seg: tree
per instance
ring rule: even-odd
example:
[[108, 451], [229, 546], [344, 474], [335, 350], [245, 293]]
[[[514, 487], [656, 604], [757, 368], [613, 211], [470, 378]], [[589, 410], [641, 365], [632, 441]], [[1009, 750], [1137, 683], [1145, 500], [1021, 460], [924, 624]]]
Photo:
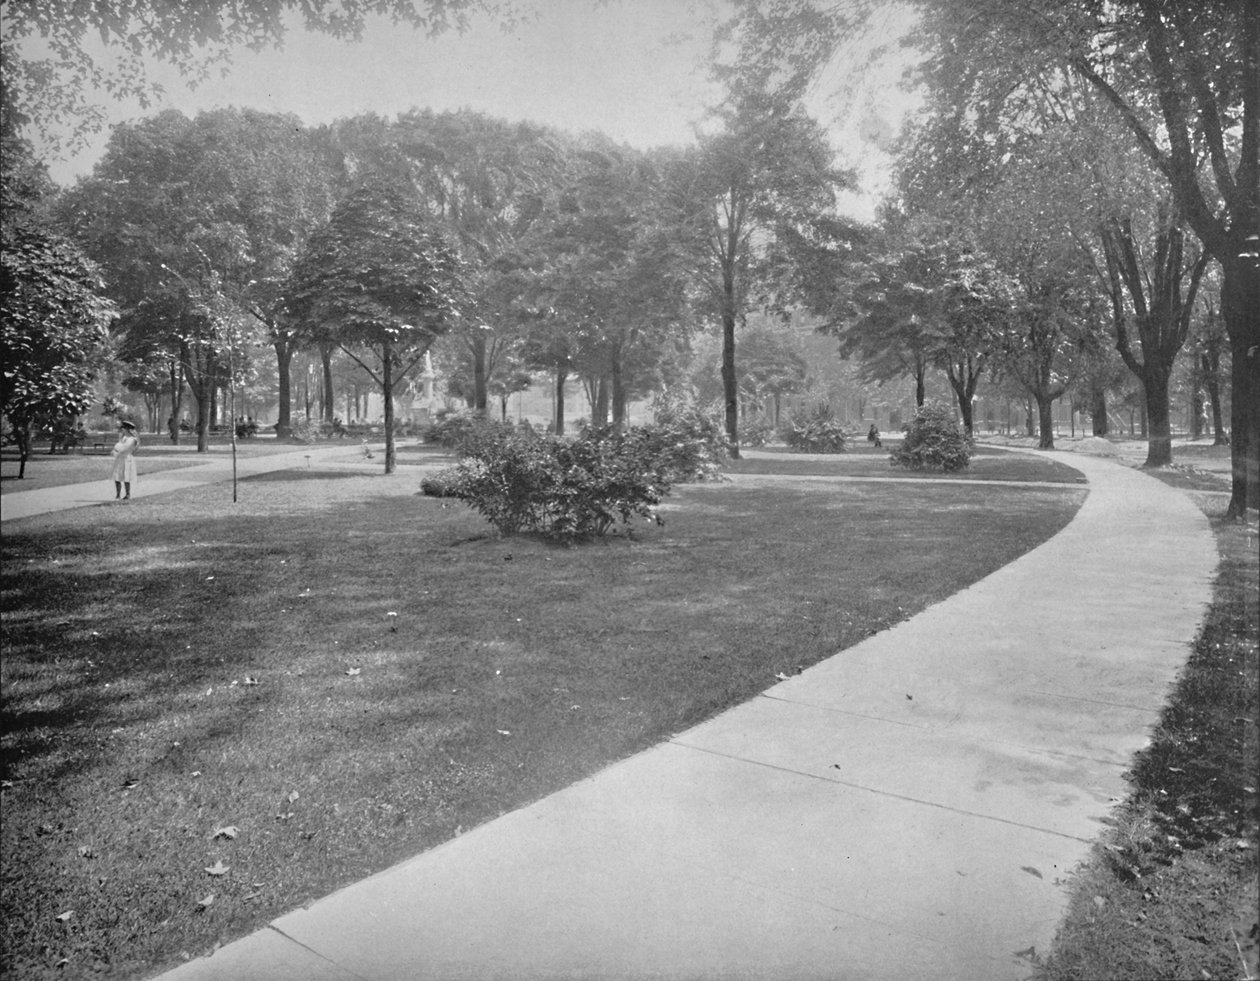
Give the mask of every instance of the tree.
[[0, 349], [3, 383], [1, 409], [11, 426], [20, 452], [19, 477], [23, 477], [34, 426], [85, 412], [91, 404], [96, 368], [115, 309], [101, 294], [100, 272], [73, 243], [43, 230], [44, 222], [36, 216], [20, 162], [29, 158], [27, 149], [10, 134], [4, 134], [3, 147], [5, 160], [0, 203]]
[[[922, 20], [906, 41], [924, 54], [918, 75], [940, 103], [950, 105], [961, 134], [989, 144], [996, 162], [1018, 146], [1029, 120], [1038, 121], [1036, 105], [1082, 83], [1098, 95], [1169, 187], [1175, 207], [1222, 270], [1221, 308], [1231, 347], [1233, 480], [1228, 515], [1236, 518], [1260, 504], [1260, 359], [1253, 353], [1260, 349], [1260, 4], [1248, 0], [1184, 3], [1161, 0], [1080, 0], [1051, 4], [986, 0], [912, 0]], [[802, 17], [781, 16], [762, 25], [754, 43], [738, 45], [740, 61], [817, 77], [828, 60], [817, 51], [828, 46], [831, 53], [869, 19], [875, 4], [837, 3], [828, 8], [839, 12], [819, 26]], [[759, 6], [757, 0], [738, 0], [736, 20]], [[785, 0], [774, 8], [812, 6], [805, 0]]]
[[[370, 178], [335, 207], [328, 224], [313, 235], [296, 266], [288, 290], [289, 310], [298, 318], [332, 326], [341, 348], [363, 367], [380, 387], [384, 403], [386, 474], [395, 471], [393, 393], [411, 369], [422, 360], [435, 338], [447, 332], [460, 316], [465, 300], [464, 268], [459, 257], [434, 228], [432, 219], [407, 191], [386, 180]], [[356, 353], [360, 347], [374, 352], [375, 364], [370, 364]]]
[[105, 271], [111, 296], [120, 304], [125, 353], [142, 359], [164, 351], [169, 360], [172, 391], [171, 438], [176, 443], [183, 385], [186, 381], [198, 405], [198, 450], [207, 450], [214, 396], [226, 379], [222, 332], [236, 315], [223, 304], [250, 311], [272, 329], [271, 340], [277, 344], [278, 288], [310, 226], [322, 212], [323, 200], [298, 136], [296, 118], [220, 109], [190, 119], [173, 110], [117, 128], [95, 173], [67, 194], [60, 213]]
[[[137, 97], [146, 108], [155, 90], [146, 75], [147, 58], [175, 65], [192, 85], [209, 80], [215, 67], [227, 64], [235, 47], [270, 48], [283, 44], [288, 10], [300, 11], [305, 28], [344, 38], [359, 39], [369, 14], [382, 14], [434, 36], [450, 29], [462, 30], [476, 11], [498, 12], [509, 19], [516, 14], [511, 0], [278, 0], [264, 3], [208, 0], [194, 4], [147, 0], [125, 3], [83, 3], [78, 0], [4, 0], [0, 7], [5, 27], [0, 45], [2, 86], [16, 113], [32, 124], [50, 142], [57, 143], [54, 127], [71, 123], [71, 145], [88, 132], [104, 127], [104, 108], [90, 100], [88, 93], [108, 93], [118, 99]], [[116, 64], [98, 64], [86, 46], [87, 38], [100, 38]], [[26, 44], [42, 40], [47, 51], [30, 57]]]
[[834, 207], [835, 192], [850, 185], [852, 177], [833, 166], [832, 153], [818, 124], [801, 109], [798, 88], [754, 72], [728, 75], [729, 98], [715, 114], [721, 129], [701, 139], [699, 149], [674, 166], [673, 194], [701, 293], [706, 297], [707, 312], [719, 323], [723, 339], [722, 368], [727, 438], [733, 454], [738, 456], [738, 373], [736, 367], [736, 329], [756, 298], [769, 305], [784, 298], [772, 295], [784, 279], [776, 266], [791, 264], [794, 248], [802, 239], [813, 240]]
[[1222, 308], [1232, 351], [1233, 482], [1228, 514], [1236, 517], [1260, 503], [1260, 359], [1248, 354], [1260, 348], [1260, 74], [1260, 5], [1242, 0], [1195, 4], [1132, 0], [1102, 5], [1083, 0], [1051, 6], [974, 0], [964, 4], [923, 0], [924, 23], [915, 40], [931, 53], [931, 78], [961, 113], [971, 113], [976, 131], [992, 138], [1002, 130], [1015, 135], [1032, 99], [1059, 92], [1071, 83], [1085, 83], [1106, 106], [1169, 188], [1175, 208], [1222, 271]]

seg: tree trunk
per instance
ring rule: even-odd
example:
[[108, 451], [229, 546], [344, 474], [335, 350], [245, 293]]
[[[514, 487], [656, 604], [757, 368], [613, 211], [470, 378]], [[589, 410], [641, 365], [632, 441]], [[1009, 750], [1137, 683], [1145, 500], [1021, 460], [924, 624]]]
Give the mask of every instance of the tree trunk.
[[1026, 436], [1030, 437], [1036, 437], [1037, 431], [1033, 409], [1033, 398], [1026, 398], [1024, 407], [1025, 411]]
[[472, 362], [473, 370], [473, 400], [472, 409], [479, 415], [484, 416], [487, 411], [488, 399], [487, 376], [487, 346], [485, 333], [479, 329], [471, 341]]
[[24, 479], [25, 467], [30, 454], [31, 446], [30, 420], [23, 419], [19, 420], [15, 419], [13, 423], [13, 435], [19, 451], [19, 468], [18, 479]]
[[1054, 440], [1053, 399], [1037, 393], [1035, 397], [1037, 405], [1040, 437], [1039, 437], [1038, 449], [1049, 450], [1054, 449]]
[[320, 354], [322, 369], [322, 380], [320, 396], [320, 416], [322, 421], [331, 424], [334, 416], [333, 380], [331, 366], [334, 349], [331, 344], [327, 345], [320, 344]]
[[915, 372], [915, 404], [918, 409], [922, 409], [925, 402], [925, 384], [926, 368], [923, 366], [917, 366]]
[[619, 432], [625, 428], [626, 418], [626, 394], [623, 375], [621, 355], [619, 351], [613, 354], [611, 361], [611, 390], [612, 412], [612, 424]]
[[1168, 466], [1172, 461], [1171, 416], [1169, 394], [1169, 375], [1148, 361], [1144, 374], [1143, 383], [1148, 440], [1148, 453], [1144, 466], [1150, 468]]
[[1256, 267], [1260, 259], [1255, 256], [1257, 243], [1253, 240], [1242, 248], [1230, 249], [1238, 256], [1223, 263], [1222, 308], [1232, 356], [1231, 375], [1231, 455], [1232, 468], [1231, 495], [1226, 517], [1245, 518], [1247, 509], [1260, 507], [1260, 271]]
[[1206, 413], [1206, 408], [1203, 394], [1202, 379], [1196, 361], [1196, 368], [1191, 375], [1191, 394], [1189, 410], [1190, 416], [1190, 439], [1198, 441], [1204, 434], [1204, 425]]
[[1091, 393], [1091, 405], [1090, 409], [1092, 428], [1092, 434], [1097, 437], [1105, 437], [1109, 431], [1109, 425], [1108, 412], [1105, 389], [1098, 385]]
[[593, 425], [602, 426], [608, 426], [610, 415], [610, 388], [608, 376], [601, 374], [596, 383], [596, 397], [593, 408]]
[[179, 445], [180, 433], [179, 423], [182, 410], [182, 404], [184, 381], [182, 366], [173, 360], [169, 366], [170, 387], [172, 406], [168, 424], [170, 438], [172, 445]]
[[555, 388], [555, 411], [554, 430], [556, 435], [563, 435], [565, 427], [564, 412], [564, 387], [569, 373], [563, 368], [557, 368]]
[[727, 309], [723, 311], [723, 344], [721, 370], [724, 393], [725, 423], [729, 451], [732, 458], [740, 459], [738, 436], [738, 397], [735, 356], [735, 341], [734, 290], [733, 281], [727, 284]]
[[393, 427], [393, 383], [392, 346], [387, 339], [382, 346], [382, 390], [384, 405], [385, 448], [385, 475], [393, 474], [396, 468], [395, 449]]
[[289, 439], [292, 430], [291, 409], [291, 365], [294, 349], [292, 342], [288, 338], [276, 340], [273, 345], [277, 356], [278, 382], [279, 388], [278, 421], [276, 427], [277, 439]]
[[197, 441], [197, 453], [208, 452], [211, 402], [210, 393], [210, 385], [204, 383], [199, 386], [193, 386], [193, 393], [197, 408], [197, 421], [196, 425]]

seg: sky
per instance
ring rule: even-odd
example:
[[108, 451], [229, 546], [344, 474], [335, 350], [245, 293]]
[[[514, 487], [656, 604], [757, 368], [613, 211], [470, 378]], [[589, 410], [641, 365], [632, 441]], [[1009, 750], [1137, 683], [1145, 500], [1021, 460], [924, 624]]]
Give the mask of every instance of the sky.
[[[111, 124], [173, 107], [188, 114], [225, 105], [294, 113], [311, 125], [370, 111], [389, 117], [415, 107], [438, 110], [469, 108], [509, 120], [528, 120], [574, 131], [597, 129], [618, 140], [640, 148], [690, 142], [712, 93], [702, 67], [708, 42], [704, 4], [677, 0], [618, 0], [600, 5], [592, 0], [534, 0], [538, 15], [507, 31], [496, 19], [478, 18], [464, 35], [450, 33], [433, 38], [380, 17], [371, 21], [361, 42], [348, 42], [306, 32], [294, 18], [282, 50], [236, 52], [226, 78], [217, 75], [191, 90], [174, 69], [155, 63], [150, 78], [163, 86], [166, 95], [146, 110], [134, 102], [107, 102]], [[821, 96], [813, 110], [831, 128], [844, 165], [862, 167], [867, 193], [849, 198], [847, 211], [868, 218], [888, 163], [874, 144], [894, 130], [906, 105], [888, 78], [877, 81], [861, 99], [830, 100]], [[64, 185], [89, 172], [104, 150], [109, 132], [102, 132], [69, 159], [49, 159], [52, 177]], [[851, 109], [840, 121], [829, 107], [842, 103]], [[96, 41], [95, 55], [108, 59], [108, 51]]]

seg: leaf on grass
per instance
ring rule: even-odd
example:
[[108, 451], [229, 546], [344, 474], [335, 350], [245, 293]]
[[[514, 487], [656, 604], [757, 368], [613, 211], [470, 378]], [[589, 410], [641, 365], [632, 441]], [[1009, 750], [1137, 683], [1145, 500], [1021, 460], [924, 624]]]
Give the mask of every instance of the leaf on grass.
[[256, 678], [246, 675], [242, 683], [246, 686], [255, 686], [259, 684], [258, 680]]
[[1094, 896], [1092, 901], [1097, 907], [1101, 909], [1106, 905], [1106, 901], [1104, 897], [1096, 895]]
[[73, 915], [75, 911], [73, 910], [66, 910], [55, 917], [56, 922], [67, 922]]
[[78, 853], [82, 858], [91, 859], [95, 857], [95, 851], [89, 846], [85, 845], [79, 847]]
[[278, 813], [275, 818], [280, 821], [286, 821], [291, 819], [295, 816], [293, 812], [289, 812], [285, 813]]
[[358, 676], [362, 673], [360, 668], [350, 668], [345, 671], [346, 675], [351, 677]]
[[1023, 866], [1021, 870], [1040, 879], [1044, 878], [1042, 874], [1035, 868], [1030, 866]]
[[299, 791], [294, 790], [286, 798], [289, 803], [292, 803], [299, 799]]
[[230, 867], [224, 865], [222, 860], [218, 860], [213, 866], [205, 867], [204, 871], [208, 874], [215, 877], [224, 875], [228, 872]]
[[511, 732], [507, 730], [496, 730], [498, 734], [506, 737], [511, 735]]
[[247, 894], [242, 897], [242, 901], [248, 902], [256, 899], [262, 894], [256, 891]]
[[775, 678], [780, 681], [790, 680], [790, 676], [783, 672], [779, 672], [775, 674]]
[[235, 839], [239, 833], [239, 829], [235, 826], [223, 826], [215, 829], [211, 837], [212, 840], [221, 837], [231, 839]]
[[199, 911], [203, 911], [209, 908], [214, 903], [215, 899], [214, 894], [209, 894], [197, 903], [196, 906]]
[[11, 789], [14, 785], [12, 781], [4, 780], [0, 782], [0, 789]]

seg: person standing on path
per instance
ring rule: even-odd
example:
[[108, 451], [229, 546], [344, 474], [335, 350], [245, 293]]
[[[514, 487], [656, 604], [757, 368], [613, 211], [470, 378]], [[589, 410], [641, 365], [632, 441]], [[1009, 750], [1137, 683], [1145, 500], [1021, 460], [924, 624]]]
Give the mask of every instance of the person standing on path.
[[140, 445], [134, 424], [122, 420], [119, 424], [120, 438], [111, 451], [112, 465], [112, 478], [115, 484], [116, 499], [130, 499], [132, 483], [136, 481], [136, 472], [134, 454]]

